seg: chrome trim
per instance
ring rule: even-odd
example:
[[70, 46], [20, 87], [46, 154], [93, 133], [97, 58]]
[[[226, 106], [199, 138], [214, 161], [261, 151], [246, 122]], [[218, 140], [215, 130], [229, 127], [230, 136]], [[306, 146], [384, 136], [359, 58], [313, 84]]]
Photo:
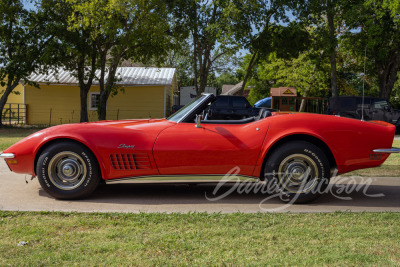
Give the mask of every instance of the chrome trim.
[[378, 153], [400, 153], [400, 149], [398, 148], [392, 148], [390, 149], [374, 149], [373, 152]]
[[[144, 183], [148, 182], [153, 183], [218, 183], [223, 179], [226, 174], [215, 174], [211, 175], [156, 175], [142, 176], [119, 178], [115, 179], [105, 180], [106, 184], [119, 183]], [[260, 181], [259, 177], [248, 176], [242, 175], [232, 175], [230, 180], [223, 181], [227, 183], [231, 183], [241, 181], [241, 182], [245, 181], [250, 182], [258, 182]]]
[[179, 123], [180, 123], [188, 117], [193, 111], [194, 110], [200, 105], [204, 103], [209, 97], [209, 96], [214, 94], [210, 93], [202, 93], [202, 95], [207, 96], [202, 100], [204, 101], [199, 102], [197, 106], [195, 106], [191, 109], [183, 116], [182, 115], [181, 119], [176, 122]]
[[0, 153], [0, 158], [8, 159], [15, 158], [15, 155], [12, 153], [2, 153], [1, 155]]

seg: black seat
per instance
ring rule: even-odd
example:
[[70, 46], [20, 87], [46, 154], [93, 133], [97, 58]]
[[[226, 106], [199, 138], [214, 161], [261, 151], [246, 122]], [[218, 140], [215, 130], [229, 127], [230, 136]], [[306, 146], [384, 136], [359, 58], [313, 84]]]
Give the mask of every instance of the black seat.
[[270, 111], [268, 109], [262, 108], [259, 111], [259, 113], [257, 117], [256, 116], [256, 120], [258, 120], [263, 119], [272, 115]]

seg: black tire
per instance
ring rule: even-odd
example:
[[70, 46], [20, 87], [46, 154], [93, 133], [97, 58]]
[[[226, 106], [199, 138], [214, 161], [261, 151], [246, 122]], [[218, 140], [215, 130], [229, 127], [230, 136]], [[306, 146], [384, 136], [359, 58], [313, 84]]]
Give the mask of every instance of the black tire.
[[49, 146], [43, 151], [38, 160], [36, 167], [36, 172], [40, 183], [43, 189], [50, 195], [58, 199], [81, 199], [87, 197], [96, 189], [100, 182], [101, 178], [101, 174], [98, 162], [92, 152], [84, 146], [73, 142], [64, 141], [60, 141]]
[[264, 167], [264, 177], [268, 187], [272, 189], [270, 193], [279, 195], [280, 199], [285, 202], [298, 204], [311, 202], [320, 196], [329, 184], [330, 176], [330, 164], [324, 152], [315, 145], [305, 141], [291, 141], [282, 145], [275, 149], [271, 155], [267, 160]]

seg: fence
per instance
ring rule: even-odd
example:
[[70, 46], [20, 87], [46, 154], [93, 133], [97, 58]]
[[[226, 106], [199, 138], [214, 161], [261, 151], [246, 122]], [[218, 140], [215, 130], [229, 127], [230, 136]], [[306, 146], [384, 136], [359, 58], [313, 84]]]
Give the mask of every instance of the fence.
[[1, 115], [2, 117], [2, 122], [6, 124], [22, 124], [26, 123], [27, 107], [27, 105], [23, 104], [9, 103], [4, 106], [3, 111]]
[[314, 97], [316, 98], [310, 97], [298, 97], [296, 103], [296, 111], [299, 111], [303, 99], [305, 101], [305, 105], [304, 112], [314, 113], [323, 114], [326, 112], [328, 100], [326, 99], [320, 98]]
[[[43, 108], [39, 109], [38, 107], [33, 108], [29, 108], [28, 115], [28, 119], [25, 124], [33, 125], [48, 126], [72, 123], [79, 123], [80, 119], [80, 109], [69, 109], [57, 107], [56, 106], [51, 108]], [[107, 114], [106, 119], [109, 120], [134, 119], [159, 118], [163, 118], [163, 111], [157, 110], [153, 111], [140, 108], [135, 109], [119, 108], [111, 109], [113, 108], [107, 108]], [[98, 116], [97, 111], [93, 110], [88, 110], [88, 120], [91, 122], [98, 121]]]

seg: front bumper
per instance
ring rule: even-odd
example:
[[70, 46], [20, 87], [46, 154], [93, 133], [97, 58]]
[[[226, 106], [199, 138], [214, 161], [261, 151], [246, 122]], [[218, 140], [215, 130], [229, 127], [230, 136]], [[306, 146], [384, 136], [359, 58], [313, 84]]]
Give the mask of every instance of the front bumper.
[[0, 153], [0, 158], [9, 159], [15, 158], [15, 155], [12, 153], [2, 153], [1, 155]]
[[377, 149], [373, 150], [373, 152], [378, 153], [400, 153], [400, 149], [398, 148], [393, 148], [389, 149]]

